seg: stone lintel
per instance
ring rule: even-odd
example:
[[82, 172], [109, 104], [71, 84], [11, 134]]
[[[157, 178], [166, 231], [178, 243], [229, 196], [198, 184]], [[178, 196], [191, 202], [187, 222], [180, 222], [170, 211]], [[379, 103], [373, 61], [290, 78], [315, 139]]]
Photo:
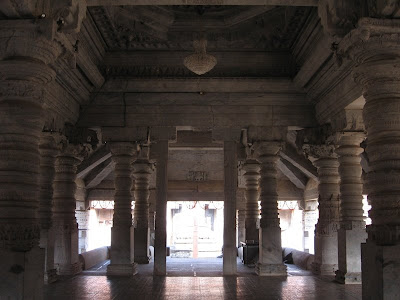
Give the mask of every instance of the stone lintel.
[[247, 131], [248, 141], [252, 143], [256, 142], [257, 141], [281, 141], [286, 139], [287, 131], [288, 130], [287, 126], [249, 126], [248, 130]]
[[241, 135], [242, 129], [238, 127], [232, 127], [226, 128], [218, 127], [212, 129], [212, 137], [213, 141], [232, 141], [239, 142]]
[[103, 142], [113, 142], [132, 141], [139, 142], [143, 141], [147, 141], [148, 137], [148, 127], [103, 127], [102, 132]]

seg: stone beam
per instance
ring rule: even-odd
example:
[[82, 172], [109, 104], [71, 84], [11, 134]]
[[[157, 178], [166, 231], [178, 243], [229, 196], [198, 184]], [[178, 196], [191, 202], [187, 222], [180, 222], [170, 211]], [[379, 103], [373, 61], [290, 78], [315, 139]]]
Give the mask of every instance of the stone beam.
[[109, 6], [132, 5], [262, 5], [285, 6], [318, 6], [318, 0], [87, 0], [87, 6]]
[[111, 157], [111, 154], [109, 150], [104, 146], [102, 146], [95, 152], [89, 157], [82, 162], [78, 167], [77, 174], [77, 178], [82, 178], [85, 176], [92, 170], [97, 166], [105, 161]]
[[169, 201], [223, 201], [224, 197], [224, 192], [212, 192], [202, 191], [204, 192], [196, 191], [195, 191], [173, 190], [168, 190], [168, 197]]
[[100, 164], [90, 171], [88, 175], [84, 179], [87, 190], [95, 187], [99, 184], [112, 172], [114, 168], [114, 164], [111, 159], [111, 158], [107, 159], [107, 160]]
[[270, 93], [303, 94], [303, 91], [295, 85], [291, 79], [287, 78], [199, 78], [129, 78], [109, 78], [100, 91], [105, 92], [121, 92], [144, 93], [172, 93], [176, 92], [195, 93], [265, 93], [266, 90]]
[[279, 161], [278, 159], [277, 165], [278, 169], [293, 183], [296, 187], [304, 190], [308, 180], [308, 177], [303, 174], [299, 169], [283, 158], [281, 157]]
[[295, 148], [289, 145], [286, 145], [285, 149], [281, 151], [280, 150], [280, 154], [281, 158], [285, 159], [302, 172], [308, 177], [318, 181], [318, 177], [316, 169], [311, 163], [309, 160], [302, 156], [298, 154]]
[[119, 93], [117, 94], [99, 94], [90, 106], [85, 107], [78, 125], [85, 127], [99, 126], [104, 127], [142, 127], [189, 126], [206, 128], [227, 127], [236, 126], [242, 128], [252, 125], [257, 126], [278, 127], [289, 126], [310, 127], [315, 125], [314, 108], [306, 102], [304, 95], [293, 94], [289, 95], [282, 94], [216, 93], [207, 93], [203, 95], [196, 93]]

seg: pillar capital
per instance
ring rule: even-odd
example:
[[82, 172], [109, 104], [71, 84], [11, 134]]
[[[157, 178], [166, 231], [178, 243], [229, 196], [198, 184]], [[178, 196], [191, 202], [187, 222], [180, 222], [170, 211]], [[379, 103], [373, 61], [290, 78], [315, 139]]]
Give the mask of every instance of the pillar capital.
[[112, 158], [115, 159], [116, 157], [125, 156], [130, 157], [129, 159], [133, 160], [133, 157], [137, 155], [138, 149], [138, 145], [134, 142], [111, 142], [107, 144], [107, 145], [112, 155]]
[[258, 141], [253, 144], [256, 158], [262, 163], [269, 157], [276, 157], [277, 160], [278, 158], [277, 156], [279, 152], [283, 147], [283, 142], [277, 141]]

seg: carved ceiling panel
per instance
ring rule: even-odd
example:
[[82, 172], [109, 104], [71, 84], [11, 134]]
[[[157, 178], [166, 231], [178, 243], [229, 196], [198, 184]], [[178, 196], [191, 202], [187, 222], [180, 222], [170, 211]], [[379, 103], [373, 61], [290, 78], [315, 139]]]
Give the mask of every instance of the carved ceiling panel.
[[90, 7], [89, 11], [107, 45], [110, 50], [179, 50], [192, 51], [192, 40], [200, 35], [206, 35], [208, 42], [208, 51], [245, 50], [264, 50], [271, 51], [291, 48], [307, 18], [313, 9], [308, 7], [237, 6], [131, 6], [124, 6], [102, 7]]

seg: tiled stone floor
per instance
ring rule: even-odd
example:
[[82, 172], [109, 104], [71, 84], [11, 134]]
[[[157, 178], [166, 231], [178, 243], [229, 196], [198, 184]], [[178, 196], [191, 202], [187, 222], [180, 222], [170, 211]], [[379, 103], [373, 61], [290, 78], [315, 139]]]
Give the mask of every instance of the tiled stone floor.
[[[166, 266], [170, 275], [165, 277], [151, 277], [152, 264], [138, 267], [140, 274], [130, 278], [108, 278], [103, 275], [96, 276], [84, 275], [79, 275], [45, 286], [45, 299], [58, 300], [85, 299], [106, 300], [117, 299], [133, 299], [137, 300], [148, 299], [169, 299], [174, 300], [181, 299], [190, 300], [205, 299], [209, 300], [218, 299], [230, 299], [301, 300], [350, 300], [361, 299], [361, 285], [342, 285], [332, 282], [333, 277], [318, 277], [310, 275], [308, 271], [301, 271], [290, 265], [288, 277], [258, 277], [252, 272], [243, 273], [237, 277], [224, 277], [219, 275], [222, 262], [214, 261], [210, 270], [210, 264], [205, 261], [197, 262], [193, 260], [175, 261], [170, 259]], [[201, 277], [207, 274], [206, 269], [209, 269], [208, 277]], [[239, 262], [238, 267], [239, 273], [242, 266]], [[178, 273], [183, 271], [181, 278]], [[174, 271], [173, 265], [178, 268]]]

